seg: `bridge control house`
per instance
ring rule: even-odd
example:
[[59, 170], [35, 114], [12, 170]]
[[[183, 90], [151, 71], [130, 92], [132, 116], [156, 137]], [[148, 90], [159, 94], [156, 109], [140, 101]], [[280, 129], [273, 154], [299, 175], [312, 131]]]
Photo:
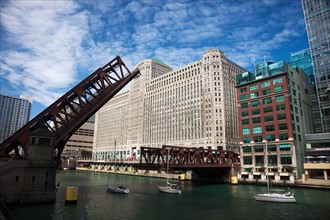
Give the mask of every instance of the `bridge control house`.
[[303, 166], [305, 154], [305, 133], [313, 133], [312, 106], [310, 97], [313, 93], [313, 87], [308, 81], [307, 75], [299, 68], [293, 68], [283, 61], [279, 62], [264, 62], [255, 66], [255, 75], [249, 72], [245, 72], [237, 76], [237, 89], [238, 109], [240, 140], [240, 148], [241, 170], [238, 175], [239, 181], [254, 182], [261, 182], [266, 181], [266, 169], [268, 169], [268, 174], [273, 183], [294, 183], [295, 180], [300, 179], [303, 173]]

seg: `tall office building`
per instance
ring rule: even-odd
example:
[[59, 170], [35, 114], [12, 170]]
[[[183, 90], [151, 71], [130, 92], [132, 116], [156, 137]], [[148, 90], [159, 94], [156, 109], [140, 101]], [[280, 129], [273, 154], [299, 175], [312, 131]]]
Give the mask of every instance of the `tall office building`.
[[18, 98], [8, 96], [4, 95], [0, 95], [0, 143], [2, 142], [24, 125], [29, 121], [31, 109], [32, 102], [32, 98], [31, 97], [21, 96]]
[[315, 127], [317, 133], [330, 133], [330, 0], [302, 0], [304, 14], [307, 30], [312, 59], [314, 70], [316, 91], [316, 95], [313, 99]]
[[[142, 74], [133, 80], [129, 91], [116, 96], [100, 109], [96, 116], [94, 151], [94, 157], [100, 159], [108, 159], [113, 158], [115, 150], [118, 158], [139, 157], [140, 147], [145, 146], [158, 148], [164, 145], [168, 145], [192, 147], [202, 147], [206, 148], [239, 151], [239, 138], [236, 96], [236, 75], [246, 70], [226, 58], [222, 51], [216, 49], [206, 51], [201, 59], [175, 70], [157, 59], [142, 60], [137, 66]], [[116, 150], [114, 145], [116, 140]]]
[[315, 85], [314, 73], [310, 49], [308, 49], [310, 48], [294, 52], [289, 54], [289, 60], [288, 62], [291, 67], [295, 68], [296, 67], [300, 67], [306, 74], [307, 72], [309, 82], [314, 85]]
[[288, 180], [294, 182], [295, 178], [300, 178], [303, 172], [303, 166], [305, 150], [305, 133], [310, 133], [313, 129], [311, 97], [310, 96], [313, 92], [313, 88], [312, 84], [308, 83], [308, 76], [299, 68], [293, 68], [283, 61], [275, 63], [273, 62], [265, 62], [261, 65], [257, 66], [256, 72], [263, 72], [263, 74], [256, 77], [251, 73], [245, 72], [237, 77], [237, 89], [240, 135], [241, 157], [241, 164], [242, 170], [238, 177], [252, 181], [256, 179], [262, 179], [261, 175], [265, 172], [265, 167], [270, 168], [272, 172], [270, 174], [275, 181], [279, 181]]

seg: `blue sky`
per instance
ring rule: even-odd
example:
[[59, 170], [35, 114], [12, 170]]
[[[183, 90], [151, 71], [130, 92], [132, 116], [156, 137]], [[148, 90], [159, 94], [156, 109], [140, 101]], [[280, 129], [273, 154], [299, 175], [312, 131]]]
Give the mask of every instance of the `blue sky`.
[[184, 0], [82, 0], [78, 1], [62, 0], [58, 1], [42, 0], [38, 1], [28, 0], [1, 0], [0, 35], [1, 51], [0, 58], [0, 94], [18, 97], [22, 95], [33, 97], [32, 113], [31, 117], [34, 117], [84, 78], [119, 54], [132, 71], [136, 64], [144, 59], [157, 58], [174, 68], [199, 60], [206, 49], [217, 48], [223, 51], [228, 58], [252, 72], [254, 60], [260, 61], [264, 59], [277, 61], [282, 60], [288, 60], [288, 53], [308, 48], [308, 43], [302, 8], [300, 0]]

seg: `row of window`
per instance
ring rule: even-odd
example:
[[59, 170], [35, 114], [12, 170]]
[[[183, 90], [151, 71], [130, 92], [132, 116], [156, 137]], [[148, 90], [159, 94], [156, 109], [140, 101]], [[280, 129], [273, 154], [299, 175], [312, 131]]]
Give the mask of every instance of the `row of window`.
[[[272, 102], [272, 98], [270, 97], [267, 98], [265, 98], [261, 100], [254, 100], [250, 102], [251, 107], [259, 106], [261, 103], [262, 101], [263, 105], [271, 104]], [[284, 100], [284, 96], [282, 95], [283, 96], [279, 96], [275, 97], [275, 102], [283, 102]], [[241, 103], [241, 107], [242, 109], [247, 108], [248, 108], [249, 103], [247, 102], [243, 102], [245, 103]]]
[[[257, 134], [262, 133], [262, 128], [261, 126], [257, 126], [252, 128], [253, 132], [253, 134]], [[278, 129], [279, 130], [287, 130], [288, 128], [287, 123], [282, 123], [277, 125]], [[275, 131], [275, 126], [273, 125], [267, 125], [264, 127], [265, 131]], [[242, 130], [242, 134], [245, 135], [250, 134], [250, 128], [243, 128]]]
[[[278, 148], [281, 151], [290, 151], [291, 149], [291, 145], [286, 143], [285, 144], [273, 145], [268, 145], [267, 148], [267, 152], [277, 152]], [[259, 146], [243, 146], [242, 148], [242, 152], [245, 153], [252, 153], [252, 149], [255, 152], [264, 152], [265, 150], [265, 146], [261, 146], [263, 145]]]
[[[275, 96], [275, 102], [280, 102], [284, 101], [284, 95], [278, 95], [280, 96]], [[252, 92], [254, 93], [250, 93], [250, 99], [258, 98], [259, 97], [259, 93], [257, 92]], [[248, 100], [249, 98], [248, 94], [242, 94], [244, 95], [240, 95], [240, 99], [241, 101]]]
[[[291, 154], [281, 154], [280, 157], [280, 164], [285, 165], [291, 165], [292, 163], [292, 158]], [[278, 160], [277, 155], [269, 155], [267, 158], [268, 162], [267, 166], [277, 166], [278, 164]], [[255, 165], [258, 166], [264, 166], [266, 157], [262, 156], [256, 156], [254, 157], [255, 161]], [[253, 163], [252, 158], [253, 160], [252, 156], [243, 156], [243, 164], [246, 165], [252, 165]]]
[[[261, 117], [254, 117], [256, 118], [252, 118], [251, 120], [253, 124], [261, 123], [262, 122]], [[277, 120], [285, 120], [287, 118], [286, 115], [287, 114], [277, 114]], [[250, 119], [243, 119], [242, 121], [242, 125], [249, 125], [250, 123]], [[272, 115], [271, 117], [268, 116], [264, 117], [266, 121], [266, 118], [269, 122], [269, 120], [273, 121], [274, 120], [274, 116]], [[265, 126], [266, 130], [265, 128], [266, 131], [271, 131], [271, 127], [268, 127], [271, 125], [269, 125]]]
[[[285, 110], [285, 104], [279, 104], [281, 105], [276, 105], [276, 112]], [[266, 113], [273, 112], [273, 108], [272, 106], [268, 106], [263, 108], [263, 112]], [[251, 115], [259, 115], [260, 113], [260, 109], [252, 109], [251, 113], [253, 114]], [[245, 117], [249, 116], [249, 111], [242, 111], [241, 114], [242, 117]]]
[[[288, 137], [288, 133], [280, 133], [282, 134], [278, 134], [278, 139], [281, 140], [288, 140], [289, 136]], [[266, 140], [269, 141], [275, 141], [276, 139], [276, 135], [274, 134], [270, 134], [266, 135]], [[255, 143], [260, 142], [264, 141], [262, 136], [253, 136], [253, 140]], [[243, 137], [243, 143], [249, 143], [251, 142], [251, 138], [250, 136], [248, 137]]]
[[[266, 81], [266, 82], [261, 83], [260, 86], [262, 88], [269, 87], [270, 85], [270, 81]], [[250, 91], [257, 90], [258, 90], [259, 86], [258, 84], [254, 84], [256, 85], [251, 85], [249, 88]], [[282, 78], [278, 78], [273, 80], [273, 85], [279, 84], [282, 83]], [[282, 86], [274, 87], [274, 92], [278, 92], [279, 92], [278, 90], [284, 91]], [[242, 87], [244, 88], [240, 88], [240, 92], [242, 93], [247, 91], [247, 87]], [[280, 88], [278, 87], [282, 87], [282, 90]], [[276, 91], [275, 91], [275, 87], [276, 89]]]

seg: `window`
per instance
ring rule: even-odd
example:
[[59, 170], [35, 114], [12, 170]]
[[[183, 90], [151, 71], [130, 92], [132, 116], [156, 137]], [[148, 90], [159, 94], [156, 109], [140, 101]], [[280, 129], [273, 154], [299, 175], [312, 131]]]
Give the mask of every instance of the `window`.
[[255, 156], [256, 166], [263, 166], [264, 164], [264, 156]]
[[274, 131], [275, 129], [274, 130], [274, 125], [266, 125], [265, 127], [265, 131]]
[[242, 125], [248, 125], [249, 123], [249, 119], [243, 119], [242, 121]]
[[258, 85], [254, 85], [250, 86], [250, 91], [257, 90], [258, 89]]
[[241, 108], [243, 109], [244, 108], [248, 108], [248, 103], [241, 103]]
[[252, 118], [252, 120], [253, 124], [257, 123], [261, 123], [261, 118], [259, 117], [255, 117], [257, 118]]
[[288, 134], [286, 133], [282, 134], [279, 134], [279, 139], [282, 140], [288, 140]]
[[281, 164], [292, 164], [292, 158], [290, 154], [282, 154], [284, 155], [280, 155]]
[[252, 110], [252, 115], [256, 115], [260, 114], [260, 109], [256, 109]]
[[270, 82], [268, 80], [267, 82], [263, 82], [261, 85], [261, 88], [264, 88], [270, 86]]
[[254, 107], [255, 106], [259, 106], [260, 105], [259, 100], [254, 100], [256, 101], [251, 101], [251, 106]]
[[264, 107], [264, 113], [274, 112], [273, 111], [273, 110], [272, 106], [267, 106], [269, 107]]
[[263, 103], [264, 105], [272, 103], [272, 99], [270, 98], [265, 98], [264, 100], [263, 98]]
[[286, 119], [286, 114], [278, 114], [277, 116], [277, 120], [282, 120]]
[[272, 115], [268, 116], [265, 116], [264, 119], [265, 122], [269, 122], [274, 120]]
[[276, 84], [282, 83], [282, 78], [276, 78], [278, 79], [274, 79], [273, 82], [274, 86]]
[[277, 155], [269, 155], [268, 158], [268, 165], [271, 166], [277, 166]]
[[250, 98], [252, 99], [253, 98], [257, 98], [258, 96], [258, 92], [254, 92], [250, 94]]
[[262, 142], [262, 136], [254, 136], [254, 142]]
[[274, 92], [277, 93], [275, 92], [279, 92], [283, 91], [283, 86], [278, 86], [274, 88]]
[[286, 123], [282, 123], [284, 124], [278, 124], [278, 130], [287, 130], [288, 128]]
[[266, 135], [266, 140], [269, 141], [275, 141], [275, 135], [273, 134], [269, 135]]
[[240, 100], [247, 100], [248, 99], [248, 95], [246, 94], [240, 96]]
[[242, 118], [243, 117], [249, 116], [249, 112], [247, 111], [245, 111], [240, 114], [242, 114]]
[[265, 89], [267, 90], [262, 90], [262, 95], [267, 95], [271, 94], [271, 90], [269, 89]]
[[240, 89], [241, 94], [242, 93], [247, 91], [247, 88], [245, 87], [241, 88]]
[[289, 144], [281, 144], [279, 145], [280, 151], [290, 151], [291, 149], [291, 145]]
[[275, 102], [283, 102], [284, 100], [284, 95], [279, 95], [281, 96], [276, 96], [275, 98]]
[[262, 146], [255, 146], [254, 148], [254, 152], [264, 152], [264, 147]]
[[243, 164], [246, 165], [252, 165], [252, 156], [243, 156]]
[[242, 149], [243, 153], [251, 153], [251, 146], [243, 146]]
[[268, 145], [267, 149], [269, 153], [270, 152], [276, 152], [277, 150], [277, 149], [276, 145]]
[[279, 111], [285, 110], [285, 105], [283, 104], [278, 105], [276, 106], [276, 110]]
[[259, 127], [254, 127], [253, 129], [253, 133], [256, 134], [262, 133], [262, 129], [261, 126], [257, 126]]
[[248, 128], [243, 128], [242, 131], [243, 135], [251, 134], [250, 133], [250, 129]]
[[243, 137], [243, 143], [250, 143], [251, 139], [250, 141], [250, 137]]

